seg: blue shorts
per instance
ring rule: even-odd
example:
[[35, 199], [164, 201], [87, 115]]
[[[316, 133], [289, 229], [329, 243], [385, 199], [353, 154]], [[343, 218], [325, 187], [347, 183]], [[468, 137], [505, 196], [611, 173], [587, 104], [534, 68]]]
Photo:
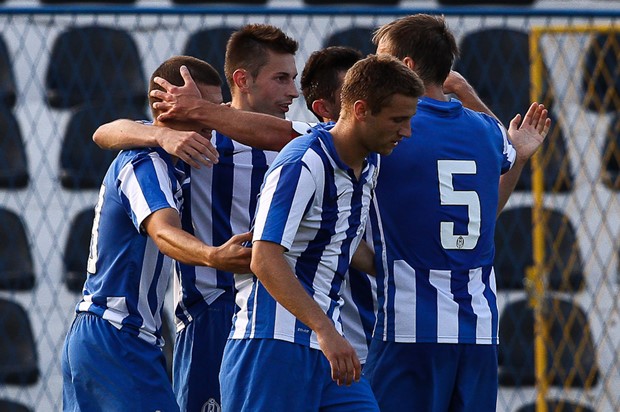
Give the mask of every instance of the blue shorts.
[[222, 392], [222, 410], [232, 412], [253, 411], [292, 412], [379, 412], [378, 406], [368, 383], [365, 379], [350, 386], [338, 386], [331, 378], [330, 364], [321, 351], [301, 345], [274, 339], [256, 339], [230, 340], [226, 344], [220, 377]]
[[185, 411], [209, 411], [219, 409], [220, 397], [219, 372], [224, 348], [231, 329], [235, 306], [233, 294], [229, 293], [219, 297], [201, 313], [194, 317], [192, 321], [176, 335], [173, 360], [173, 389], [181, 409]]
[[383, 412], [415, 410], [434, 412], [491, 412], [496, 410], [498, 382], [497, 345], [418, 343], [403, 343], [385, 342], [373, 339], [363, 374], [367, 377]]
[[166, 370], [164, 354], [161, 349], [135, 336], [118, 330], [106, 320], [89, 313], [80, 313], [76, 317], [65, 340], [62, 358], [63, 386], [63, 411], [179, 411]]

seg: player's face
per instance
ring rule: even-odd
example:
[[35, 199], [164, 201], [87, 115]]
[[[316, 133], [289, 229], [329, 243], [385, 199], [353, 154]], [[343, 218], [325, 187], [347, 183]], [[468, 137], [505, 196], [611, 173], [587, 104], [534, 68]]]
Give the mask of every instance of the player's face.
[[[220, 86], [207, 85], [203, 84], [198, 84], [197, 86], [201, 94], [202, 98], [212, 103], [221, 104], [223, 101], [222, 91]], [[206, 128], [201, 124], [198, 123], [195, 130], [201, 134], [206, 137], [210, 137], [212, 133], [212, 129]]]
[[384, 106], [380, 112], [374, 115], [369, 113], [367, 120], [367, 133], [364, 134], [364, 146], [370, 152], [376, 152], [382, 155], [389, 155], [403, 138], [411, 136], [411, 118], [415, 114], [418, 99], [396, 93], [390, 100], [388, 104]]
[[269, 51], [269, 57], [267, 63], [261, 68], [256, 77], [250, 75], [249, 84], [248, 104], [253, 112], [269, 114], [277, 117], [284, 118], [293, 100], [299, 96], [295, 83], [297, 72], [294, 55], [290, 54], [282, 54]]

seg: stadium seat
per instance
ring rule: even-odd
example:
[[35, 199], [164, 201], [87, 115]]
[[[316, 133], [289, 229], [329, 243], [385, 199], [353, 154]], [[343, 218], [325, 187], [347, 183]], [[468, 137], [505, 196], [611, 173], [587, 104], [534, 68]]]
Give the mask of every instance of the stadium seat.
[[6, 106], [0, 106], [0, 188], [9, 189], [15, 189], [24, 188], [28, 185], [29, 179], [28, 165], [25, 146], [23, 141], [20, 127], [11, 109]]
[[109, 4], [134, 4], [137, 0], [38, 0], [43, 4], [60, 5], [67, 4], [86, 3]]
[[0, 382], [7, 384], [27, 385], [36, 383], [39, 377], [38, 359], [31, 324], [28, 315], [22, 306], [18, 303], [0, 298]]
[[599, 33], [593, 36], [586, 50], [585, 56], [583, 60], [583, 72], [582, 85], [584, 96], [584, 105], [586, 109], [598, 112], [620, 112], [620, 33], [607, 32], [605, 33]]
[[63, 256], [64, 270], [64, 281], [68, 289], [73, 292], [81, 292], [86, 278], [86, 272], [92, 228], [94, 217], [94, 208], [89, 208], [79, 212], [72, 221], [69, 229], [69, 233], [65, 247]]
[[[504, 210], [498, 217], [495, 234], [495, 243], [496, 247], [494, 264], [497, 282], [498, 290], [523, 290], [525, 282], [526, 270], [533, 265], [532, 253], [533, 249], [532, 236], [533, 225], [531, 208], [526, 206], [513, 208]], [[574, 292], [582, 290], [585, 285], [583, 263], [574, 227], [567, 217], [557, 210], [545, 209], [544, 214], [546, 221], [543, 232], [545, 245], [545, 272], [548, 276], [547, 283], [549, 290], [567, 292]]]
[[27, 406], [17, 402], [5, 399], [0, 399], [0, 412], [33, 412], [31, 408], [27, 407]]
[[[507, 128], [510, 121], [517, 113], [525, 114], [531, 103], [530, 92], [529, 34], [519, 30], [503, 28], [489, 28], [468, 33], [462, 40], [460, 47], [460, 59], [455, 62], [455, 70], [461, 73], [472, 85], [480, 97], [489, 107]], [[563, 192], [571, 190], [574, 184], [562, 125], [558, 118], [554, 117], [554, 123], [541, 149], [544, 178], [544, 191]], [[527, 163], [515, 189], [528, 192], [532, 187], [531, 161]], [[543, 102], [552, 113], [554, 97], [545, 75], [543, 79]]]
[[324, 41], [324, 47], [335, 46], [346, 46], [354, 48], [360, 51], [365, 56], [369, 54], [374, 54], [376, 51], [376, 47], [372, 42], [372, 37], [376, 28], [370, 27], [352, 27], [352, 28], [341, 30], [333, 33]]
[[35, 281], [34, 267], [30, 247], [23, 220], [15, 213], [7, 209], [0, 208], [0, 290], [30, 290], [34, 287]]
[[16, 83], [10, 55], [6, 44], [3, 37], [0, 37], [0, 105], [7, 106], [5, 107], [13, 108], [16, 102]]
[[[565, 400], [559, 399], [554, 400], [545, 400], [547, 412], [595, 412], [592, 408]], [[523, 406], [519, 408], [516, 412], [537, 412], [536, 405], [535, 403], [531, 403]]]
[[184, 49], [184, 54], [192, 56], [203, 60], [211, 64], [217, 70], [221, 77], [223, 82], [222, 91], [224, 101], [228, 103], [231, 99], [230, 91], [227, 84], [224, 69], [226, 44], [231, 34], [238, 29], [234, 27], [222, 26], [212, 28], [204, 29], [191, 34], [186, 43]]
[[607, 131], [602, 156], [602, 179], [605, 185], [614, 190], [620, 190], [620, 114], [617, 114], [612, 120]]
[[47, 103], [54, 108], [70, 108], [92, 100], [102, 104], [127, 99], [137, 105], [144, 105], [147, 100], [146, 91], [147, 84], [136, 44], [130, 33], [120, 29], [97, 26], [71, 27], [61, 33], [54, 41], [45, 80]]
[[[556, 298], [546, 298], [543, 302], [543, 317], [546, 321], [548, 338], [545, 342], [547, 361], [546, 376], [551, 386], [590, 388], [597, 384], [599, 374], [594, 345], [588, 320], [583, 310], [577, 305], [569, 301]], [[506, 306], [500, 315], [499, 334], [500, 343], [499, 350], [499, 384], [506, 386], [522, 386], [535, 385], [534, 343], [534, 315], [527, 299], [514, 301]]]
[[88, 104], [75, 109], [71, 117], [63, 139], [60, 157], [60, 179], [62, 187], [75, 190], [84, 189], [99, 189], [108, 167], [116, 155], [115, 151], [101, 149], [92, 140], [93, 134], [98, 126], [119, 118], [139, 119], [148, 119], [142, 107], [137, 107], [119, 102], [118, 105], [101, 106]]
[[231, 3], [238, 4], [259, 5], [266, 4], [268, 0], [172, 0], [172, 4], [185, 5], [194, 5], [217, 4], [226, 4]]

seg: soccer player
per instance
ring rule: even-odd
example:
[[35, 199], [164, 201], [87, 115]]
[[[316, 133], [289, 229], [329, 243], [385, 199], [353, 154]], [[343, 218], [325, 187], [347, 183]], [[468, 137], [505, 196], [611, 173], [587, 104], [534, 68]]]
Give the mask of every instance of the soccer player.
[[[83, 297], [76, 307], [77, 314], [65, 341], [62, 363], [63, 375], [63, 407], [64, 411], [98, 410], [179, 411], [166, 371], [164, 357], [160, 347], [164, 344], [161, 334], [163, 300], [171, 271], [171, 257], [190, 265], [209, 265], [225, 270], [248, 270], [251, 251], [242, 245], [251, 238], [248, 233], [234, 237], [220, 247], [209, 247], [182, 229], [180, 214], [188, 181], [181, 163], [160, 149], [140, 149], [121, 152], [112, 163], [103, 181], [96, 208], [87, 267], [88, 274], [83, 291]], [[151, 90], [158, 87], [152, 79], [157, 76], [165, 76], [177, 84], [180, 79], [179, 68], [183, 64], [192, 72], [203, 96], [215, 102], [221, 101], [221, 80], [216, 70], [203, 61], [187, 56], [178, 56], [165, 61], [153, 74], [150, 84]], [[167, 125], [180, 130], [192, 130], [210, 134], [202, 125], [192, 122], [176, 121]]]
[[457, 411], [494, 411], [496, 407], [498, 323], [495, 276], [493, 268], [495, 222], [497, 213], [505, 203], [525, 163], [540, 146], [550, 126], [547, 111], [541, 104], [532, 104], [524, 118], [518, 115], [511, 121], [508, 132], [494, 117], [464, 108], [460, 100], [448, 98], [445, 93], [455, 93], [465, 101], [477, 101], [472, 88], [449, 70], [458, 51], [455, 40], [443, 17], [419, 14], [398, 19], [381, 27], [373, 38], [379, 54], [390, 54], [401, 60], [423, 80], [426, 92], [419, 102], [416, 115], [411, 121], [412, 137], [402, 143], [392, 156], [382, 159], [382, 167], [376, 192], [377, 219], [372, 223], [381, 229], [374, 232], [379, 306], [377, 323], [364, 374], [369, 379], [382, 411], [421, 410], [434, 412]]
[[[212, 141], [220, 156], [214, 166], [191, 170], [192, 184], [191, 212], [183, 215], [185, 219], [191, 219], [195, 235], [207, 244], [218, 246], [233, 234], [249, 230], [256, 206], [256, 199], [266, 170], [275, 157], [276, 152], [262, 149], [280, 150], [292, 137], [296, 126], [301, 124], [300, 131], [304, 132], [310, 126], [284, 120], [288, 107], [298, 95], [294, 82], [296, 76], [295, 55], [298, 44], [276, 27], [262, 24], [250, 24], [232, 34], [227, 46], [224, 71], [232, 93], [232, 108], [225, 106], [219, 113], [231, 123], [215, 122], [220, 129], [204, 141], [195, 136], [190, 136], [190, 141], [203, 149]], [[180, 264], [178, 269], [180, 282], [176, 295], [176, 316], [177, 332], [174, 350], [173, 373], [173, 387], [182, 410], [197, 411], [207, 407], [220, 407], [220, 390], [218, 376], [223, 350], [231, 327], [235, 304], [232, 273], [207, 267], [197, 267]], [[126, 122], [110, 124], [95, 136], [95, 141], [102, 146], [117, 148], [143, 146], [153, 143], [151, 139], [160, 139], [165, 147], [174, 146], [173, 139], [162, 139], [163, 134], [156, 135], [135, 122]], [[210, 163], [201, 159], [202, 153], [185, 144], [185, 152], [195, 165]], [[279, 120], [271, 133], [257, 134], [263, 119], [274, 120]], [[220, 132], [236, 132], [234, 141]], [[171, 85], [162, 79], [156, 79], [166, 90]], [[171, 117], [159, 116], [160, 120], [170, 121]], [[181, 74], [188, 80], [188, 72], [184, 69]], [[158, 98], [166, 94], [155, 92], [154, 96]], [[217, 111], [221, 108], [217, 105], [210, 105]], [[285, 126], [280, 133], [279, 124]], [[158, 109], [164, 105], [154, 104]]]
[[[378, 171], [378, 153], [388, 155], [403, 138], [411, 135], [410, 122], [423, 87], [418, 77], [395, 58], [372, 56], [358, 62], [346, 73], [342, 92], [340, 117], [332, 128], [313, 128], [309, 134], [294, 140], [283, 149], [267, 173], [261, 192], [254, 225], [251, 269], [254, 274], [236, 274], [237, 306], [231, 337], [226, 345], [221, 372], [222, 402], [224, 411], [379, 411], [367, 381], [360, 379], [360, 364], [353, 348], [341, 334], [339, 315], [341, 285], [353, 253], [360, 243]], [[367, 258], [355, 256], [358, 262], [368, 262]], [[360, 264], [364, 270], [373, 271], [366, 264]]]
[[[325, 123], [337, 121], [340, 113], [341, 103], [340, 96], [343, 82], [346, 71], [363, 57], [358, 50], [349, 47], [331, 46], [312, 53], [305, 64], [301, 77], [301, 89], [308, 108], [320, 121]], [[354, 348], [362, 366], [365, 364], [368, 348], [370, 344], [376, 318], [376, 283], [375, 278], [350, 267], [345, 274], [345, 280], [341, 292], [343, 300], [341, 311], [341, 321], [344, 335]], [[365, 240], [371, 242], [367, 227]]]

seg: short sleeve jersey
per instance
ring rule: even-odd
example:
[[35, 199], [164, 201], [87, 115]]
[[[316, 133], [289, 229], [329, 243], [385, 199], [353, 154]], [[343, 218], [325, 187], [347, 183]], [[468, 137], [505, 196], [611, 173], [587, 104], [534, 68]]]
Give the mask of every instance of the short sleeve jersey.
[[402, 141], [391, 156], [382, 159], [382, 168], [376, 192], [376, 207], [378, 212], [372, 220], [377, 265], [378, 303], [379, 310], [375, 338], [398, 342], [418, 342], [496, 344], [498, 340], [498, 320], [495, 277], [492, 265], [494, 256], [494, 234], [499, 192], [499, 176], [510, 169], [515, 158], [515, 152], [507, 137], [504, 127], [490, 116], [466, 109], [458, 100], [443, 102], [424, 97], [419, 101], [417, 113], [412, 119], [412, 136]]
[[[352, 170], [339, 159], [334, 147], [331, 134], [325, 129], [317, 127], [310, 134], [297, 138], [285, 147], [267, 173], [260, 197], [254, 227], [254, 241], [267, 241], [277, 243], [285, 248], [285, 258], [306, 291], [319, 305], [340, 331], [341, 286], [352, 255], [359, 244], [368, 216], [369, 206], [378, 171], [378, 157], [375, 153], [368, 156], [359, 179], [354, 175]], [[232, 339], [258, 338], [271, 338], [297, 343], [314, 348], [319, 346], [314, 333], [271, 297], [257, 277], [251, 274], [235, 275], [237, 291], [236, 300], [238, 308], [233, 321]]]
[[[253, 220], [261, 184], [269, 166], [276, 157], [277, 152], [256, 149], [238, 142], [214, 130], [211, 141], [219, 153], [219, 162], [210, 168], [191, 169], [191, 197], [187, 199], [183, 217], [183, 228], [208, 245], [221, 246], [234, 235], [249, 231]], [[234, 287], [233, 274], [213, 268], [204, 266], [198, 267], [177, 263], [175, 281], [177, 285], [176, 307], [175, 311], [177, 330], [180, 330], [217, 298], [226, 292], [233, 293]], [[302, 122], [292, 122], [293, 136], [304, 134], [311, 126]]]
[[95, 212], [88, 263], [88, 275], [84, 287], [82, 300], [77, 304], [76, 312], [90, 312], [108, 321], [119, 330], [133, 334], [153, 344], [163, 345], [161, 334], [163, 301], [171, 272], [171, 259], [162, 254], [154, 242], [143, 230], [142, 224], [147, 217], [160, 209], [171, 208], [180, 213], [183, 200], [183, 189], [189, 186], [182, 163], [177, 168], [172, 164], [170, 156], [161, 149], [139, 149], [120, 152], [109, 168], [104, 178]]

